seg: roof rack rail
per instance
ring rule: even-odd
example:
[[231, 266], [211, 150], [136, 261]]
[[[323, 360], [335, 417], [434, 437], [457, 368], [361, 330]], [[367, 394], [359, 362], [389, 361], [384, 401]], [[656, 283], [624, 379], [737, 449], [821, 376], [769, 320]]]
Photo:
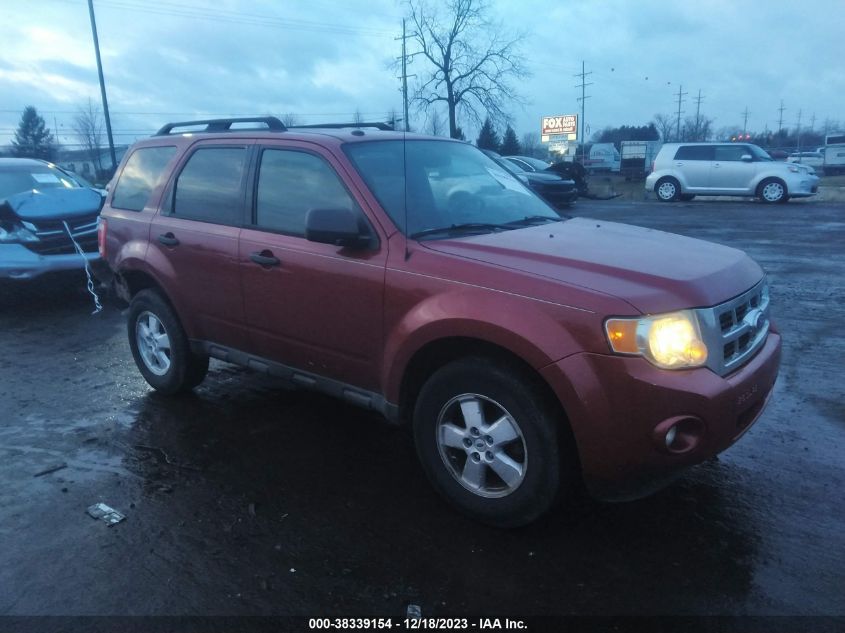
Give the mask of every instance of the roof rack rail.
[[232, 129], [232, 125], [238, 123], [264, 123], [269, 131], [275, 131], [282, 132], [287, 130], [286, 126], [276, 117], [269, 116], [265, 117], [256, 117], [234, 118], [215, 119], [188, 121], [168, 123], [162, 127], [156, 132], [155, 136], [170, 135], [174, 128], [205, 125], [206, 127], [200, 132], [207, 133], [238, 131], [242, 131], [242, 128]]
[[357, 128], [373, 128], [384, 131], [393, 131], [396, 129], [388, 123], [382, 122], [351, 122], [349, 123], [326, 123], [288, 126], [292, 128], [308, 128], [315, 129], [319, 128], [328, 129]]

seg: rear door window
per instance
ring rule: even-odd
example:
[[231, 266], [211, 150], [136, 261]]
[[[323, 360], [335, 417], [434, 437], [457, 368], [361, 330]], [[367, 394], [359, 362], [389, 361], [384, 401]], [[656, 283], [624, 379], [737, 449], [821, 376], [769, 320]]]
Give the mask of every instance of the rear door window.
[[714, 155], [713, 146], [701, 145], [691, 145], [689, 146], [683, 146], [679, 147], [675, 155], [674, 160], [680, 160], [710, 161], [714, 160]]
[[235, 225], [241, 224], [247, 152], [247, 147], [204, 147], [197, 150], [191, 155], [175, 182], [170, 213], [174, 216], [218, 224]]
[[744, 155], [751, 155], [751, 151], [747, 146], [741, 145], [720, 145], [715, 147], [715, 160], [724, 162], [731, 161], [741, 161], [741, 157]]
[[113, 208], [135, 211], [141, 211], [146, 205], [150, 195], [159, 183], [166, 167], [175, 154], [177, 148], [173, 146], [159, 146], [157, 147], [145, 147], [135, 150], [129, 158], [123, 170], [115, 187], [111, 203]]

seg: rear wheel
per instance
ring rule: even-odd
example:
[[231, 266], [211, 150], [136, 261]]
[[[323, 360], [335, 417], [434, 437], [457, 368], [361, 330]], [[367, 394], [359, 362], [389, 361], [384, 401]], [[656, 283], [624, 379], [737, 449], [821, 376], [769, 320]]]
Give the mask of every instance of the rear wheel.
[[655, 192], [659, 200], [665, 202], [675, 201], [678, 200], [681, 194], [681, 189], [680, 184], [676, 179], [669, 177], [664, 177], [657, 182], [655, 186]]
[[418, 456], [429, 479], [440, 494], [461, 511], [484, 522], [501, 527], [515, 527], [529, 523], [548, 510], [556, 500], [562, 483], [570, 480], [573, 460], [565, 459], [566, 467], [562, 478], [557, 417], [540, 390], [517, 369], [484, 358], [472, 357], [453, 362], [434, 373], [422, 388], [414, 412], [414, 433]]
[[789, 200], [786, 185], [782, 180], [775, 178], [769, 178], [762, 181], [758, 187], [757, 192], [758, 197], [765, 203], [782, 203]]
[[190, 390], [202, 382], [208, 370], [209, 357], [195, 354], [191, 351], [187, 337], [172, 307], [156, 290], [147, 289], [139, 292], [133, 297], [130, 304], [128, 320], [128, 333], [131, 350], [137, 366], [147, 382], [158, 391], [169, 394], [173, 394]]

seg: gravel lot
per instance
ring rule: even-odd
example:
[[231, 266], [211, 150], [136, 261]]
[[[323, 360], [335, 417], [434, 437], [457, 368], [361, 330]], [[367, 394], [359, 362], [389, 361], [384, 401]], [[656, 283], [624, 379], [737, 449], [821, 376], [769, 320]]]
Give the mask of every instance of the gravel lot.
[[[0, 285], [0, 615], [207, 615], [404, 616], [408, 603], [420, 605], [424, 615], [701, 615], [845, 615], [845, 370], [845, 204], [824, 202], [778, 205], [699, 201], [675, 204], [581, 201], [573, 213], [603, 220], [621, 221], [720, 242], [747, 250], [770, 274], [774, 317], [784, 336], [783, 367], [771, 404], [755, 427], [725, 454], [690, 471], [673, 486], [648, 499], [624, 504], [601, 504], [583, 498], [531, 527], [509, 532], [484, 527], [455, 514], [432, 491], [418, 466], [408, 433], [357, 409], [311, 393], [286, 391], [271, 379], [216, 362], [196, 394], [169, 400], [152, 393], [135, 369], [126, 340], [124, 317], [113, 305], [95, 317], [79, 274], [44, 278], [25, 284]], [[125, 522], [110, 527], [85, 515], [87, 506], [102, 501], [126, 514]]]

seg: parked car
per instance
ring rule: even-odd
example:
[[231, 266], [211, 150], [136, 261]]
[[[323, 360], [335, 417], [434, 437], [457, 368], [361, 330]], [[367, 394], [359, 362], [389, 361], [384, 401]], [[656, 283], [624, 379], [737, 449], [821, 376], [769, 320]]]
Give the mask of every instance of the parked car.
[[824, 156], [822, 152], [816, 151], [812, 151], [810, 152], [794, 152], [787, 157], [787, 162], [792, 163], [798, 163], [815, 168], [824, 166]]
[[[30, 279], [46, 272], [84, 268], [85, 260], [93, 261], [99, 258], [97, 250], [97, 220], [104, 198], [96, 190], [83, 186], [74, 178], [51, 163], [41, 160], [21, 158], [0, 158], [0, 278]], [[74, 241], [83, 249], [84, 258], [77, 252]]]
[[488, 150], [482, 151], [504, 168], [513, 173], [532, 189], [536, 193], [556, 209], [564, 209], [569, 207], [577, 200], [578, 192], [575, 181], [550, 171], [526, 171], [518, 166], [515, 161], [509, 161], [495, 152]]
[[[366, 129], [288, 129], [276, 118], [218, 120], [165, 125], [156, 136], [136, 143], [123, 159], [101, 215], [100, 248], [114, 274], [114, 289], [128, 303], [128, 339], [138, 369], [150, 385], [166, 395], [192, 389], [204, 381], [210, 356], [277, 376], [295, 386], [318, 390], [412, 426], [418, 456], [431, 483], [455, 508], [498, 526], [518, 526], [534, 520], [582, 482], [594, 496], [618, 499], [647, 494], [689, 466], [718, 454], [739, 439], [760, 416], [778, 374], [781, 339], [769, 315], [769, 291], [763, 270], [741, 250], [612, 222], [558, 216], [516, 177], [471, 145], [449, 139]], [[445, 192], [470, 178], [462, 204], [452, 204]], [[318, 470], [321, 449], [302, 445]], [[235, 129], [251, 122], [263, 130]]]
[[656, 157], [652, 173], [646, 178], [645, 189], [649, 192], [654, 191], [660, 201], [690, 200], [697, 195], [724, 195], [756, 197], [767, 203], [787, 202], [791, 198], [814, 196], [817, 192], [819, 179], [812, 168], [801, 165], [774, 161], [767, 153], [756, 145], [743, 143], [669, 143], [663, 145]]

